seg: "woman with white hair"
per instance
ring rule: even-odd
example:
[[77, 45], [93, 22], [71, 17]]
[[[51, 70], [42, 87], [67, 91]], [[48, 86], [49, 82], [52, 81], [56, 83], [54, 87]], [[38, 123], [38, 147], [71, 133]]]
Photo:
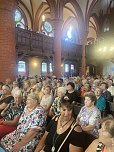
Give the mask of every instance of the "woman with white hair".
[[22, 98], [22, 93], [19, 89], [15, 94], [14, 97], [14, 101], [13, 101], [7, 105], [7, 106], [1, 113], [2, 119], [0, 119], [0, 139], [7, 134], [15, 130], [18, 124], [19, 119], [24, 109], [25, 105]]
[[17, 81], [13, 81], [13, 88], [11, 92], [12, 96], [16, 95], [15, 94], [19, 89], [18, 82]]
[[39, 100], [36, 94], [32, 93], [30, 93], [27, 97], [26, 106], [23, 113], [20, 118], [19, 121], [19, 123], [16, 130], [2, 138], [1, 141], [2, 146], [8, 151], [6, 152], [33, 152], [42, 135], [44, 132], [46, 120], [46, 114], [44, 109], [40, 106], [39, 101]]
[[54, 101], [50, 109], [50, 115], [52, 116], [60, 114], [60, 106], [62, 99], [65, 95], [66, 94], [66, 90], [65, 87], [59, 87], [57, 90], [57, 96]]

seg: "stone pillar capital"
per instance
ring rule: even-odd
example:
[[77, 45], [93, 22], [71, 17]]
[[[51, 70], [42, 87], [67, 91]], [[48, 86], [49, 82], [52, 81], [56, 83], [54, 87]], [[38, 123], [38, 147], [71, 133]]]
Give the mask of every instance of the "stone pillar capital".
[[51, 20], [52, 22], [53, 30], [61, 29], [62, 28], [63, 20], [58, 18], [53, 19]]

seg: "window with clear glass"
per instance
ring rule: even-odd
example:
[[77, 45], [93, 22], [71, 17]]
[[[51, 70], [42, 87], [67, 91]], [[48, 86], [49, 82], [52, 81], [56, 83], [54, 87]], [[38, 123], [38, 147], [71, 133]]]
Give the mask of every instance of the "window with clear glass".
[[19, 61], [18, 64], [18, 72], [26, 72], [26, 63], [23, 61]]
[[47, 72], [47, 63], [43, 62], [42, 65], [42, 72]]
[[71, 64], [71, 70], [74, 70], [74, 66], [75, 65]]
[[50, 63], [49, 66], [49, 71], [52, 72], [53, 71], [52, 68], [52, 63]]
[[71, 25], [67, 32], [67, 38], [70, 39], [72, 38], [72, 28]]
[[69, 64], [65, 64], [65, 72], [69, 72]]
[[19, 27], [25, 29], [25, 22], [20, 11], [18, 10], [16, 10], [15, 13], [15, 19], [16, 27]]

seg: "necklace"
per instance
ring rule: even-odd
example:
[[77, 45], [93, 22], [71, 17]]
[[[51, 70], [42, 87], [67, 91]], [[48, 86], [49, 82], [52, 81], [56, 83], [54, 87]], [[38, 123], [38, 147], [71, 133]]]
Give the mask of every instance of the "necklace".
[[[55, 132], [54, 136], [53, 137], [53, 145], [51, 149], [51, 152], [55, 152], [55, 146], [56, 142], [60, 136], [61, 134], [56, 135], [58, 134]], [[63, 129], [63, 127], [64, 127], [69, 123], [72, 118], [71, 116], [70, 120], [69, 120], [64, 124], [63, 125], [59, 122], [61, 126], [59, 129], [59, 133], [61, 133]], [[57, 137], [55, 136], [57, 135]], [[56, 137], [56, 138], [55, 139], [55, 137]]]
[[69, 123], [72, 118], [71, 116], [70, 120], [68, 120], [65, 124], [61, 125], [63, 124], [60, 122], [60, 126], [59, 130], [60, 134], [61, 132], [65, 126]]
[[[56, 131], [53, 137], [53, 145], [51, 149], [51, 152], [55, 152], [55, 144], [57, 140], [61, 134], [59, 134], [57, 135]], [[55, 139], [56, 134], [57, 136]]]

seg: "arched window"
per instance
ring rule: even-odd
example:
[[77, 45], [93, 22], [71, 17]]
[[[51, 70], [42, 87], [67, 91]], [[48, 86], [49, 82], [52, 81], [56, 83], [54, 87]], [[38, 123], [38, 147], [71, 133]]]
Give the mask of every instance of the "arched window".
[[26, 72], [26, 63], [23, 61], [19, 61], [18, 64], [18, 72]]
[[67, 32], [67, 36], [70, 40], [72, 37], [72, 28], [71, 25]]
[[44, 21], [41, 28], [42, 33], [51, 37], [55, 36], [54, 35], [51, 23], [48, 21]]
[[18, 10], [16, 10], [15, 13], [15, 17], [16, 27], [21, 27], [19, 28], [25, 29], [25, 22], [20, 11]]
[[53, 63], [49, 63], [49, 72], [52, 72], [53, 71], [52, 64]]
[[42, 73], [46, 73], [47, 71], [47, 63], [46, 62], [42, 62]]
[[71, 70], [74, 71], [74, 64], [71, 64]]
[[69, 64], [65, 64], [65, 72], [69, 72]]
[[67, 40], [72, 42], [76, 42], [76, 31], [75, 31], [73, 26], [69, 26], [66, 31], [65, 34], [65, 41], [67, 41]]

